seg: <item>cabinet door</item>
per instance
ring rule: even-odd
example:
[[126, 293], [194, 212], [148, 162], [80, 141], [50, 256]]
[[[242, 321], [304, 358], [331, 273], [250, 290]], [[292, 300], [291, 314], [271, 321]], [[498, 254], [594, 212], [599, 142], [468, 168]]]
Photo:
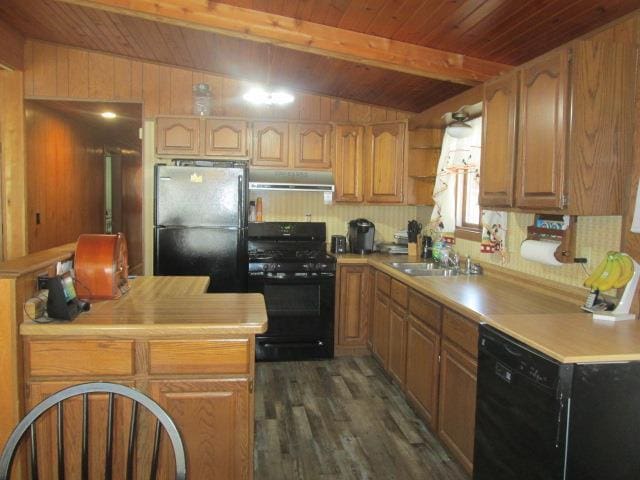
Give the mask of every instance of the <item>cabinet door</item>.
[[289, 167], [288, 145], [288, 124], [285, 122], [255, 122], [253, 125], [253, 143], [254, 141], [253, 156], [251, 163], [254, 166], [276, 167], [285, 168]]
[[331, 126], [328, 124], [291, 124], [290, 134], [292, 143], [293, 167], [299, 169], [331, 169], [330, 146], [330, 136]]
[[378, 292], [375, 296], [373, 316], [373, 337], [372, 342], [374, 355], [378, 358], [386, 369], [388, 365], [389, 349], [389, 320], [390, 310], [388, 297]]
[[391, 306], [389, 316], [389, 352], [388, 369], [393, 378], [403, 387], [405, 383], [406, 367], [406, 349], [407, 329], [406, 310], [397, 305], [395, 302], [391, 302]]
[[480, 182], [479, 205], [486, 207], [513, 207], [514, 187], [514, 178], [516, 151], [516, 134], [518, 87], [518, 71], [501, 77], [484, 85], [483, 108], [483, 137], [480, 168]]
[[564, 50], [543, 57], [531, 65], [522, 70], [520, 85], [519, 138], [516, 180], [516, 206], [526, 208], [558, 209], [563, 207], [563, 196], [565, 192], [566, 142], [569, 118], [568, 97], [568, 51]]
[[[156, 380], [149, 383], [150, 394], [167, 412], [179, 427], [187, 456], [187, 470], [191, 480], [209, 480], [215, 478], [235, 480], [251, 478], [252, 472], [252, 462], [250, 445], [252, 428], [250, 412], [252, 408], [250, 404], [249, 380], [243, 379], [189, 380]], [[167, 442], [163, 442], [164, 448], [161, 455], [163, 461], [170, 452]], [[170, 478], [166, 471], [162, 471], [159, 478]]]
[[440, 371], [438, 426], [438, 434], [441, 439], [470, 474], [473, 468], [473, 457], [475, 426], [475, 413], [477, 370], [477, 360], [458, 349], [451, 343], [446, 340], [442, 343]]
[[403, 199], [403, 194], [405, 178], [405, 123], [400, 123], [371, 125], [367, 127], [367, 151], [365, 201], [372, 203], [401, 203]]
[[247, 158], [249, 154], [247, 144], [247, 137], [248, 131], [247, 122], [240, 120], [207, 119], [205, 123], [205, 155], [211, 156], [228, 157], [238, 157]]
[[201, 154], [201, 119], [197, 118], [182, 118], [158, 117], [156, 123], [156, 154], [197, 155]]
[[334, 199], [338, 202], [363, 202], [363, 145], [364, 127], [353, 125], [337, 125], [335, 128], [335, 142], [334, 178], [336, 190]]
[[[88, 440], [90, 447], [88, 470], [90, 478], [103, 478], [104, 474], [107, 431], [108, 394], [94, 394], [89, 396], [88, 408], [89, 430]], [[82, 418], [82, 396], [69, 399], [63, 403], [65, 464], [66, 478], [81, 478]], [[39, 461], [39, 479], [57, 478], [57, 410], [53, 408], [43, 415], [36, 425]], [[113, 467], [114, 477], [119, 477], [125, 469], [131, 412], [131, 401], [118, 396], [114, 402], [113, 459]], [[82, 382], [35, 382], [29, 385], [26, 403], [29, 410], [46, 398], [63, 389]], [[138, 445], [153, 441], [150, 437], [144, 436], [144, 432], [139, 430]], [[117, 382], [127, 386], [133, 386], [133, 383]]]
[[341, 266], [339, 276], [339, 295], [338, 346], [366, 346], [369, 303], [368, 299], [369, 283], [368, 266]]
[[408, 324], [407, 345], [406, 389], [408, 396], [416, 406], [431, 428], [435, 429], [437, 420], [438, 381], [439, 377], [439, 366], [440, 336], [414, 317], [410, 316]]

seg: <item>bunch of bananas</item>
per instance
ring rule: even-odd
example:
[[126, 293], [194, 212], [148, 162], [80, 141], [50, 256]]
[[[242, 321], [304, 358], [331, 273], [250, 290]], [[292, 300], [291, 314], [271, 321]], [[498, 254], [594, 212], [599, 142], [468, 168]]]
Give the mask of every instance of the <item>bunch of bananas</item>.
[[589, 277], [584, 281], [584, 286], [593, 290], [606, 291], [615, 288], [620, 288], [626, 285], [632, 278], [635, 270], [634, 263], [629, 255], [614, 251], [610, 251]]

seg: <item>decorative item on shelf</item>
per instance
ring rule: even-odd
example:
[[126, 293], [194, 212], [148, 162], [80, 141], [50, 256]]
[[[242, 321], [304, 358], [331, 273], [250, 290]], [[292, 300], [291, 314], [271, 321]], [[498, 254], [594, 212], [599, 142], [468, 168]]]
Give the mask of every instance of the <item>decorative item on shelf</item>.
[[561, 265], [571, 263], [586, 263], [585, 259], [575, 257], [576, 233], [577, 216], [542, 214], [535, 214], [534, 225], [527, 226], [527, 239], [522, 242], [520, 251], [523, 258], [528, 260], [535, 261], [548, 265]]
[[193, 115], [207, 116], [211, 115], [212, 105], [212, 93], [208, 84], [204, 83], [199, 83], [193, 86]]

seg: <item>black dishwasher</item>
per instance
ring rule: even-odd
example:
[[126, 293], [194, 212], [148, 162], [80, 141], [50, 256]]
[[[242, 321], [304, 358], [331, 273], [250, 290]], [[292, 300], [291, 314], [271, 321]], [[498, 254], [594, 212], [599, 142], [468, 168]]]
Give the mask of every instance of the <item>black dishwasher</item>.
[[473, 480], [637, 480], [640, 475], [640, 362], [585, 364], [563, 364], [486, 325], [480, 327], [474, 467]]

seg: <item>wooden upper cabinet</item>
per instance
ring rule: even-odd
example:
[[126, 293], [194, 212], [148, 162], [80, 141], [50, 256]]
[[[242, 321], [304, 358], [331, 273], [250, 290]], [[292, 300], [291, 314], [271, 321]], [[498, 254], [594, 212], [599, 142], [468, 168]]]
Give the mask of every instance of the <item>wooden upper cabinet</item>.
[[312, 124], [300, 123], [290, 125], [290, 136], [292, 144], [291, 148], [292, 160], [292, 167], [298, 169], [331, 169], [330, 141], [331, 125], [327, 124]]
[[565, 192], [565, 173], [567, 161], [566, 150], [566, 139], [568, 130], [569, 110], [568, 94], [569, 88], [569, 51], [565, 49], [544, 56], [525, 67], [521, 72], [520, 89], [519, 138], [516, 179], [516, 206], [524, 208], [559, 209], [563, 207], [563, 196]]
[[250, 165], [257, 166], [287, 168], [289, 164], [288, 146], [289, 124], [286, 122], [255, 122], [253, 125], [253, 157]]
[[366, 131], [366, 176], [365, 201], [373, 203], [402, 203], [405, 178], [405, 141], [406, 123], [389, 123], [369, 125]]
[[514, 177], [517, 142], [516, 135], [519, 80], [519, 72], [515, 71], [485, 84], [483, 98], [483, 136], [480, 169], [480, 183], [479, 204], [484, 207], [511, 207], [514, 203]]
[[205, 126], [205, 155], [212, 156], [235, 158], [247, 158], [249, 155], [248, 142], [248, 126], [246, 121], [242, 120], [210, 119], [206, 119]]
[[363, 157], [363, 145], [364, 127], [355, 125], [336, 125], [335, 129], [334, 142], [335, 159], [333, 167], [334, 171], [335, 190], [335, 201], [340, 202], [362, 202], [364, 198], [363, 193], [363, 176], [364, 172]]
[[201, 151], [201, 118], [188, 118], [158, 117], [156, 124], [156, 154], [162, 154], [185, 155], [199, 155]]

